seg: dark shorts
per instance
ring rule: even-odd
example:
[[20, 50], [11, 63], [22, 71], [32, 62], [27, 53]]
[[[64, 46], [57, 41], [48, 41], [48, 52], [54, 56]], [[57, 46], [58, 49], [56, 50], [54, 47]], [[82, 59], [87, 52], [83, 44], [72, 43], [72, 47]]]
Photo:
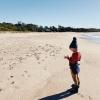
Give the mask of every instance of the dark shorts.
[[75, 74], [79, 74], [80, 70], [79, 64], [71, 64], [70, 67], [71, 71]]

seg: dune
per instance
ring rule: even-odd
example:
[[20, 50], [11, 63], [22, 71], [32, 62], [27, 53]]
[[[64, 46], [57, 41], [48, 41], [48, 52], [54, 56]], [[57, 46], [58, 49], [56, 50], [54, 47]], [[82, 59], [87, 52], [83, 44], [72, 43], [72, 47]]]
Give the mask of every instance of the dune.
[[[100, 77], [100, 65], [99, 61], [100, 57], [100, 44], [97, 44], [85, 39], [81, 38], [81, 33], [27, 33], [29, 34], [23, 33], [9, 33], [5, 34], [1, 33], [0, 36], [0, 100], [60, 100], [100, 100], [100, 87], [99, 89], [100, 80], [99, 75]], [[69, 45], [72, 40], [73, 36], [75, 36], [78, 38], [79, 50], [80, 51], [82, 55], [81, 66], [81, 71], [79, 75], [80, 77], [81, 83], [79, 91], [79, 93], [75, 94], [68, 94], [68, 90], [72, 87], [70, 87], [73, 82], [71, 77], [70, 70], [68, 65], [68, 61], [64, 59], [65, 54], [66, 55], [71, 55], [71, 51], [68, 49]]]

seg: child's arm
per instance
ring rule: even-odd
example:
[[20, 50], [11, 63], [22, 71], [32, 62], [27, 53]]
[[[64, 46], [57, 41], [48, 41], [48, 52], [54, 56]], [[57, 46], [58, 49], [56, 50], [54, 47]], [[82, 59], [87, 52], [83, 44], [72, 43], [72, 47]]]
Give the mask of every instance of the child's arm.
[[69, 60], [71, 58], [68, 56], [64, 56], [64, 58]]

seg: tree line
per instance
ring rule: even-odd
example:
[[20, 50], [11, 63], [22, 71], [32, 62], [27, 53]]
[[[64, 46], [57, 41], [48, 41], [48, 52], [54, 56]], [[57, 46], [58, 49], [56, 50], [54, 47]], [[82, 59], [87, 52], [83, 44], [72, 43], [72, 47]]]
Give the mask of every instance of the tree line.
[[43, 26], [45, 27], [33, 24], [26, 24], [22, 22], [19, 22], [15, 24], [11, 23], [2, 22], [1, 24], [0, 22], [0, 31], [11, 31], [26, 32], [100, 32], [100, 29], [92, 28], [80, 28], [66, 27], [59, 25], [58, 26], [58, 27], [53, 26], [47, 27], [49, 26]]

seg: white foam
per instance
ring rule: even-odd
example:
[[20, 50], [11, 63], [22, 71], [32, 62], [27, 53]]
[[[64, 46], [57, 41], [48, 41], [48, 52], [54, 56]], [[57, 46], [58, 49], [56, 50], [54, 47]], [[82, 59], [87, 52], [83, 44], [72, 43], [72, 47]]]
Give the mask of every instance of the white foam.
[[82, 33], [81, 38], [91, 40], [91, 41], [96, 43], [100, 43], [100, 33], [98, 32], [96, 33]]

